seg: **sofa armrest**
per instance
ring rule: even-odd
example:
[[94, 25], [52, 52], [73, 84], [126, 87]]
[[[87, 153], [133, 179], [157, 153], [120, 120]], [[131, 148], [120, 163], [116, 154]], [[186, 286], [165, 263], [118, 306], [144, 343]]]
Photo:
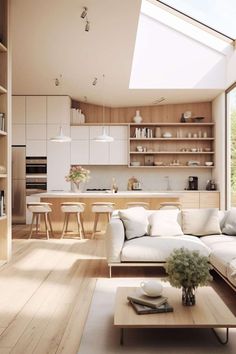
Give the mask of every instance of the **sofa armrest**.
[[124, 227], [122, 221], [118, 218], [112, 218], [107, 226], [105, 237], [105, 241], [106, 253], [108, 263], [117, 263], [121, 262], [121, 256], [120, 258], [122, 248], [123, 248], [125, 237], [125, 232]]

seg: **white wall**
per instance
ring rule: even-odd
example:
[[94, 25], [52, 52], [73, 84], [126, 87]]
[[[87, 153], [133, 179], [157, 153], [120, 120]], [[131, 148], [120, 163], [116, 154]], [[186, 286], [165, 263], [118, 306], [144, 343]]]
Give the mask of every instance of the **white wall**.
[[184, 190], [187, 186], [187, 182], [188, 176], [199, 176], [199, 189], [205, 190], [207, 180], [211, 178], [211, 170], [191, 169], [186, 169], [182, 170], [174, 169], [173, 170], [167, 169], [155, 169], [151, 170], [150, 168], [145, 169], [139, 168], [135, 169], [129, 168], [125, 166], [82, 166], [91, 170], [91, 177], [90, 181], [86, 184], [85, 188], [110, 188], [112, 181], [112, 177], [115, 177], [118, 185], [119, 190], [127, 190], [127, 184], [130, 177], [134, 176], [139, 179], [142, 184], [143, 190], [167, 190], [167, 185], [165, 176], [169, 176], [170, 180], [171, 190]]
[[236, 83], [236, 50], [234, 50], [232, 54], [228, 57], [227, 64], [227, 73], [226, 88], [227, 88], [233, 84], [235, 81]]
[[220, 194], [220, 203], [221, 209], [225, 209], [225, 182], [226, 184], [225, 177], [225, 94], [223, 93], [216, 97], [212, 103], [212, 111], [213, 121], [215, 121], [215, 155], [216, 167], [213, 172], [213, 176], [221, 193]]

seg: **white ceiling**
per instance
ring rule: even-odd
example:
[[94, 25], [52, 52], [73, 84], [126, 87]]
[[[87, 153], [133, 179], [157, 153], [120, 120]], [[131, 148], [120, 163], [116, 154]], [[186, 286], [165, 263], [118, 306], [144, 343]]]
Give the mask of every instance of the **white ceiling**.
[[[164, 96], [166, 100], [162, 104], [172, 103], [208, 101], [214, 99], [223, 89], [150, 89], [129, 89], [129, 84], [141, 3], [141, 0], [127, 0], [123, 1], [107, 0], [11, 0], [12, 47], [13, 59], [13, 94], [34, 95], [66, 94], [79, 101], [84, 101], [86, 96], [88, 102], [101, 104], [103, 93], [102, 74], [105, 73], [105, 104], [111, 106], [128, 106], [149, 105], [159, 98]], [[83, 6], [88, 6], [88, 18], [90, 22], [90, 32], [84, 32], [85, 21], [80, 17]], [[96, 86], [91, 85], [95, 76], [99, 79]], [[60, 86], [55, 86], [55, 78], [59, 78]]]

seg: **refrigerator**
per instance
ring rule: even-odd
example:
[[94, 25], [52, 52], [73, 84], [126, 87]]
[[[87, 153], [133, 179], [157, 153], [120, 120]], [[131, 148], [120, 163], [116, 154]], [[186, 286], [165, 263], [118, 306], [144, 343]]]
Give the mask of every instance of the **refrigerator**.
[[26, 220], [26, 147], [22, 145], [18, 145], [16, 146], [12, 146], [12, 224], [25, 224]]

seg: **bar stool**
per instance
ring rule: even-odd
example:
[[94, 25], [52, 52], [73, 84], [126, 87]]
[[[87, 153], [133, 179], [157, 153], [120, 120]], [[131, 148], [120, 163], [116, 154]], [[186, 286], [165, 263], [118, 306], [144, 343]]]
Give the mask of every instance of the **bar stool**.
[[[61, 211], [66, 214], [65, 215], [64, 218], [64, 222], [61, 237], [62, 239], [66, 233], [67, 235], [68, 231], [68, 227], [70, 215], [75, 215], [76, 217], [78, 228], [79, 235], [81, 239], [84, 237], [85, 237], [85, 233], [83, 224], [83, 220], [82, 213], [83, 213], [85, 208], [85, 204], [84, 203], [76, 202], [65, 202], [61, 203]], [[82, 234], [83, 231], [83, 236]], [[82, 229], [82, 233], [81, 231]]]
[[134, 207], [138, 207], [138, 206], [142, 207], [146, 209], [149, 209], [150, 208], [150, 204], [146, 202], [142, 202], [136, 201], [138, 202], [130, 202], [126, 203], [126, 207], [129, 208]]
[[168, 209], [172, 209], [177, 208], [181, 210], [182, 206], [183, 205], [179, 202], [161, 202], [160, 205], [159, 209], [164, 209], [162, 208]]
[[51, 206], [52, 204], [51, 203], [41, 202], [29, 202], [31, 203], [27, 203], [27, 206], [28, 210], [32, 212], [32, 220], [31, 224], [30, 231], [29, 239], [31, 239], [33, 232], [33, 227], [35, 220], [36, 222], [36, 235], [38, 235], [39, 228], [40, 216], [42, 216], [44, 221], [46, 234], [47, 239], [49, 239], [49, 232], [50, 230], [52, 236], [54, 236], [50, 217], [50, 213], [52, 212]]
[[113, 212], [115, 203], [107, 202], [94, 202], [96, 203], [92, 203], [92, 212], [95, 213], [94, 219], [94, 223], [93, 230], [91, 238], [93, 239], [95, 234], [97, 230], [97, 226], [100, 214], [101, 215], [106, 215], [109, 223], [110, 219], [112, 212]]

